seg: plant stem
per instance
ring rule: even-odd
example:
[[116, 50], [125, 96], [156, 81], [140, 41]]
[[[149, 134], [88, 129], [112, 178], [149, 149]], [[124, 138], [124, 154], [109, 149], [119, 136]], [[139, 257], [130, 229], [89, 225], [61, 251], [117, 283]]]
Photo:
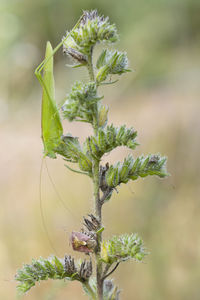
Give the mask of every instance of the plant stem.
[[[95, 210], [95, 214], [98, 219], [100, 224], [99, 227], [100, 229], [102, 226], [102, 205], [100, 201], [99, 184], [99, 170], [100, 160], [93, 158], [93, 176], [94, 194]], [[102, 232], [100, 231], [97, 235], [97, 245], [95, 253], [96, 261], [96, 271], [97, 293], [97, 299], [99, 300], [103, 300], [103, 290], [102, 269], [102, 263], [100, 259], [100, 253], [102, 237]], [[88, 58], [88, 70], [90, 78], [91, 81], [95, 81], [94, 71], [93, 66], [92, 59], [92, 55], [93, 49], [91, 49], [91, 52]], [[98, 107], [96, 103], [95, 105], [95, 113], [93, 119], [93, 127], [95, 136], [97, 136], [99, 127], [98, 116]]]
[[96, 299], [96, 297], [95, 293], [89, 283], [90, 282], [86, 282], [85, 284], [84, 282], [84, 286], [85, 288], [91, 296], [93, 298], [91, 299]]
[[[99, 161], [94, 159], [93, 162], [93, 174], [94, 190], [95, 210], [96, 217], [98, 218], [100, 224], [100, 228], [102, 226], [101, 222], [102, 222], [101, 210], [102, 206], [100, 202], [99, 191]], [[100, 253], [102, 237], [102, 232], [98, 232], [100, 233], [97, 233], [97, 241], [96, 258], [96, 273], [97, 285], [98, 299], [101, 300], [102, 300], [103, 294], [103, 290], [102, 271], [102, 263], [100, 260]]]
[[93, 66], [92, 58], [93, 52], [93, 47], [91, 47], [90, 54], [89, 56], [88, 54], [88, 61], [87, 66], [90, 78], [91, 81], [95, 81], [94, 71]]

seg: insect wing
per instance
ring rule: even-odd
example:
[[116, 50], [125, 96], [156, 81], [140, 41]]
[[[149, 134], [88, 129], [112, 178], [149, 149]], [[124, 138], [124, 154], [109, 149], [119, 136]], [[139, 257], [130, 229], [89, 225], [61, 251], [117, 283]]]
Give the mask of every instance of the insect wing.
[[42, 108], [42, 138], [44, 146], [44, 155], [52, 158], [56, 158], [55, 150], [61, 142], [61, 137], [63, 133], [63, 129], [58, 109], [55, 100], [54, 76], [53, 75], [53, 50], [50, 42], [47, 42], [45, 58], [46, 59], [50, 58], [44, 66], [43, 75], [43, 85]]

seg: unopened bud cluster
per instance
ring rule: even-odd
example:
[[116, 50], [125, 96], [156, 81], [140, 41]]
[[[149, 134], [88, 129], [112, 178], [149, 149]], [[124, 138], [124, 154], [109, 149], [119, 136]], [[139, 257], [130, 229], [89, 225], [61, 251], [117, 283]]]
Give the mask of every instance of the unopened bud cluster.
[[115, 24], [110, 24], [109, 19], [102, 16], [99, 16], [96, 10], [91, 11], [85, 11], [82, 17], [78, 26], [71, 31], [67, 32], [67, 36], [63, 38], [64, 42], [63, 47], [64, 45], [64, 51], [70, 56], [75, 59], [84, 64], [87, 61], [93, 47], [99, 42], [104, 42], [104, 41], [112, 43], [118, 41], [118, 36]]
[[94, 82], [90, 82], [86, 84], [85, 84], [81, 82], [76, 82], [73, 86], [71, 91], [68, 95], [66, 101], [62, 107], [63, 116], [64, 118], [70, 120], [68, 121], [73, 121], [73, 120], [86, 122], [91, 123], [93, 122], [94, 104], [98, 102], [102, 98], [97, 96], [97, 88], [95, 83]]
[[86, 140], [86, 144], [87, 152], [90, 156], [99, 159], [106, 153], [110, 152], [111, 151], [119, 146], [125, 146], [131, 149], [135, 149], [135, 148], [138, 144], [135, 140], [137, 133], [133, 128], [128, 128], [124, 125], [120, 127], [117, 128], [112, 125], [108, 126], [104, 128], [106, 129], [100, 128], [96, 137], [92, 136], [87, 138]]
[[101, 257], [102, 261], [108, 264], [112, 264], [115, 262], [119, 262], [127, 260], [132, 258], [133, 259], [137, 259], [135, 260], [141, 261], [147, 253], [145, 252], [143, 244], [143, 241], [139, 238], [137, 234], [133, 234], [129, 235], [127, 234], [123, 234], [125, 235], [111, 237], [111, 239], [107, 241], [103, 241], [101, 247]]
[[116, 74], [120, 75], [126, 72], [129, 72], [128, 65], [128, 60], [127, 56], [125, 52], [120, 52], [116, 50], [110, 50], [104, 49], [100, 55], [97, 61], [96, 66], [98, 70], [98, 72], [96, 76], [96, 78], [97, 84], [106, 80], [108, 75], [111, 74]]
[[74, 258], [66, 255], [64, 259], [60, 259], [55, 256], [52, 256], [47, 259], [41, 258], [37, 260], [33, 259], [31, 264], [25, 264], [22, 269], [18, 270], [17, 274], [16, 274], [15, 278], [19, 283], [17, 288], [20, 292], [25, 293], [38, 282], [49, 279], [53, 279], [55, 280], [60, 279], [64, 279], [77, 280], [83, 282], [88, 280], [92, 273], [92, 266], [91, 261], [84, 260], [80, 263], [75, 263]]
[[110, 187], [114, 188], [118, 186], [118, 185], [122, 183], [126, 183], [130, 180], [135, 180], [139, 177], [145, 177], [149, 175], [155, 175], [161, 177], [161, 178], [166, 176], [167, 175], [165, 166], [166, 162], [166, 157], [162, 157], [159, 155], [149, 155], [145, 157], [141, 156], [135, 159], [130, 155], [126, 158], [125, 158], [123, 163], [118, 162], [114, 165], [111, 165], [108, 169], [105, 175], [107, 185]]

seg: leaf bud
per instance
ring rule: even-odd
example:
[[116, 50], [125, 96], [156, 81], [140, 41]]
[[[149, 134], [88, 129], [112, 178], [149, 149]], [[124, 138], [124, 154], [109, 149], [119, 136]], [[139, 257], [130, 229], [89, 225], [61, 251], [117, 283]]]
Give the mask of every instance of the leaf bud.
[[84, 157], [80, 157], [78, 161], [80, 169], [83, 171], [88, 172], [90, 173], [92, 170], [92, 163], [90, 159], [86, 156], [82, 156]]
[[101, 254], [100, 254], [102, 261], [108, 264], [112, 262], [110, 260], [109, 258], [107, 249], [106, 244], [106, 243], [104, 240], [101, 245]]
[[126, 72], [129, 72], [128, 65], [128, 59], [126, 53], [115, 50], [110, 50], [104, 49], [100, 55], [97, 61], [96, 66], [99, 71], [97, 75], [96, 79], [99, 83], [103, 81], [107, 78], [108, 74], [116, 74], [120, 75]]
[[108, 108], [107, 106], [103, 105], [101, 105], [101, 106], [98, 113], [98, 117], [99, 125], [100, 127], [104, 127], [105, 126], [107, 122]]
[[113, 187], [114, 187], [113, 182], [114, 182], [115, 172], [113, 165], [112, 167], [111, 165], [106, 173], [106, 181], [108, 186]]
[[97, 74], [96, 77], [96, 79], [97, 83], [101, 83], [101, 82], [105, 81], [109, 73], [109, 67], [110, 66], [106, 65], [101, 68], [100, 69]]
[[103, 129], [99, 129], [98, 136], [98, 145], [100, 149], [102, 152], [106, 152], [106, 145], [107, 147], [106, 139], [106, 135]]

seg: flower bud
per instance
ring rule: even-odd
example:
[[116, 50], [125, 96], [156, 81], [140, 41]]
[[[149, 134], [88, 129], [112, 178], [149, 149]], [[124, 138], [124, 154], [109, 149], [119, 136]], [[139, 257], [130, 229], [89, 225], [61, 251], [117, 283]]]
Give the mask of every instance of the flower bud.
[[90, 159], [86, 156], [82, 157], [80, 157], [78, 161], [80, 169], [83, 171], [88, 172], [90, 173], [92, 170], [92, 163]]
[[128, 65], [128, 59], [126, 53], [115, 50], [114, 51], [112, 50], [110, 51], [106, 49], [104, 49], [98, 58], [96, 66], [99, 71], [97, 74], [96, 79], [98, 83], [99, 83], [106, 80], [107, 76], [110, 74], [116, 74], [120, 75], [126, 72], [129, 72]]

